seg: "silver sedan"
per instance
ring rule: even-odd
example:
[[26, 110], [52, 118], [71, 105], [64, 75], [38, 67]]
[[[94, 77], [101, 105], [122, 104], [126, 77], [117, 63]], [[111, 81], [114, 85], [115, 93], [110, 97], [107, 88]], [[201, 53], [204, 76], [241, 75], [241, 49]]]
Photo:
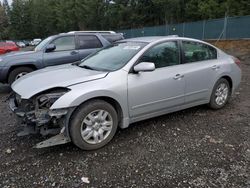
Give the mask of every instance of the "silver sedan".
[[77, 146], [85, 150], [97, 149], [107, 144], [113, 137], [118, 127], [125, 128], [132, 123], [165, 114], [199, 105], [207, 104], [214, 109], [219, 109], [225, 106], [231, 96], [240, 84], [241, 78], [240, 60], [225, 53], [219, 49], [205, 42], [193, 39], [173, 36], [166, 37], [148, 37], [128, 39], [118, 42], [99, 51], [76, 63], [46, 68], [26, 75], [15, 82], [11, 87], [15, 93], [10, 100], [10, 107], [26, 124], [25, 130], [18, 135], [26, 135], [31, 133], [54, 134], [57, 135], [36, 145], [39, 148], [66, 143], [71, 141]]

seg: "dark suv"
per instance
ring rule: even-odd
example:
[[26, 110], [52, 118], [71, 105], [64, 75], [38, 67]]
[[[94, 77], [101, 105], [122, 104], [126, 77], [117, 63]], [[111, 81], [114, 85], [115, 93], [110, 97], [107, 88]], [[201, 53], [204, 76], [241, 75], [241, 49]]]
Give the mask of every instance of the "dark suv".
[[24, 75], [35, 70], [50, 66], [72, 63], [80, 60], [99, 49], [107, 46], [116, 41], [123, 39], [123, 35], [113, 32], [77, 32], [73, 31], [73, 32], [59, 34], [57, 35], [51, 36], [42, 41], [33, 51], [24, 52], [12, 53], [5, 55], [0, 56], [0, 82], [12, 84], [15, 80]]

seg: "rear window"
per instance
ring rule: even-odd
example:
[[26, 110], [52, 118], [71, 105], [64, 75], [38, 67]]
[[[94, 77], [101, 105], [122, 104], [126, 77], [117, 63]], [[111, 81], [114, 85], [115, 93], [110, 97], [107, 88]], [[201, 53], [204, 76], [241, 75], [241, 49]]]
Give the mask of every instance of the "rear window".
[[183, 41], [182, 43], [183, 47], [185, 62], [186, 63], [190, 63], [195, 62], [209, 60], [218, 58], [217, 57], [217, 50], [214, 48], [208, 45], [202, 43], [190, 41]]
[[97, 48], [101, 48], [103, 47], [101, 42], [100, 41], [96, 36], [92, 35], [80, 35], [78, 36], [79, 42], [79, 48], [82, 49], [88, 49]]
[[111, 43], [113, 43], [120, 40], [124, 39], [124, 37], [120, 34], [102, 34], [102, 35], [105, 39]]

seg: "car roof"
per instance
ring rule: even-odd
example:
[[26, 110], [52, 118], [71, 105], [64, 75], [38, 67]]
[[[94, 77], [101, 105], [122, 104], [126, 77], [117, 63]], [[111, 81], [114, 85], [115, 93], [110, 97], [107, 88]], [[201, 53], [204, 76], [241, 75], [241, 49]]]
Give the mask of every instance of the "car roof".
[[60, 33], [56, 35], [53, 36], [56, 36], [61, 35], [65, 36], [70, 35], [79, 35], [77, 34], [84, 35], [112, 35], [110, 36], [115, 35], [122, 35], [122, 33], [117, 33], [113, 32], [115, 33], [103, 32], [96, 32], [92, 31], [94, 32], [89, 31], [88, 33], [88, 31], [82, 32], [83, 31], [80, 31], [76, 32], [72, 32], [64, 33]]
[[121, 41], [126, 42], [142, 42], [149, 43], [157, 41], [163, 39], [175, 38], [177, 37], [178, 39], [178, 36], [174, 35], [171, 35], [167, 36], [155, 36], [143, 37], [131, 38], [123, 40]]
[[68, 34], [73, 33], [93, 33], [106, 34], [116, 34], [116, 32], [112, 31], [71, 31], [67, 33], [70, 33]]
[[175, 40], [187, 40], [201, 42], [206, 43], [203, 41], [191, 38], [181, 37], [176, 36], [178, 35], [169, 35], [167, 36], [155, 36], [143, 37], [131, 38], [122, 40], [122, 42], [139, 42], [150, 43], [154, 42], [168, 39]]

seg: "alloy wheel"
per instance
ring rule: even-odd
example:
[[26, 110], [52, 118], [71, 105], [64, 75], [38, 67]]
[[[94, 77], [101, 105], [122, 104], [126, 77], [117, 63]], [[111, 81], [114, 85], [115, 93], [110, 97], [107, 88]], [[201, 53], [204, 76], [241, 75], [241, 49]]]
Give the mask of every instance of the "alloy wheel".
[[84, 119], [81, 125], [81, 133], [82, 139], [86, 142], [90, 144], [97, 144], [102, 142], [108, 137], [112, 130], [113, 124], [112, 115], [111, 117], [110, 113], [105, 110], [98, 109], [100, 110], [96, 110], [88, 114]]
[[27, 72], [22, 72], [18, 74], [15, 78], [15, 80], [16, 80], [29, 73]]
[[220, 106], [224, 105], [227, 100], [227, 99], [229, 95], [229, 90], [228, 86], [224, 83], [220, 83], [222, 84], [219, 84], [216, 90], [215, 95], [215, 100], [216, 104]]

